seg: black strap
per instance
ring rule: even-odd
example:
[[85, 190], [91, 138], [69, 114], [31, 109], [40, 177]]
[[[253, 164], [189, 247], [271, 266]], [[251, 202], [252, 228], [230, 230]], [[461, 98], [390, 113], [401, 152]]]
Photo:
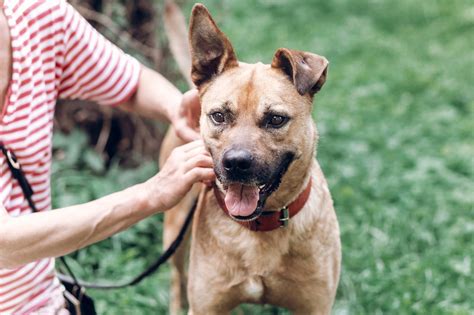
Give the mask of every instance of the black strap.
[[21, 187], [26, 199], [33, 212], [38, 212], [32, 199], [33, 191], [23, 172], [21, 165], [18, 161], [16, 156], [12, 151], [7, 149], [1, 141], [0, 143], [0, 149], [3, 153], [6, 158], [8, 165], [11, 171], [12, 175], [18, 182]]
[[[135, 285], [139, 283], [144, 279], [152, 274], [173, 255], [181, 243], [191, 222], [197, 205], [197, 201], [195, 201], [187, 216], [183, 225], [176, 238], [163, 254], [159, 256], [157, 260], [136, 277], [131, 280], [121, 284], [98, 284], [81, 281], [78, 280], [67, 263], [65, 257], [60, 257], [60, 259], [69, 274], [69, 276], [59, 273], [56, 274], [61, 281], [78, 286], [79, 287], [99, 289], [117, 289]], [[33, 212], [38, 212], [32, 199], [33, 191], [22, 169], [21, 165], [12, 151], [6, 148], [2, 142], [0, 142], [0, 149], [6, 157], [8, 165], [14, 178], [18, 181], [27, 200]]]

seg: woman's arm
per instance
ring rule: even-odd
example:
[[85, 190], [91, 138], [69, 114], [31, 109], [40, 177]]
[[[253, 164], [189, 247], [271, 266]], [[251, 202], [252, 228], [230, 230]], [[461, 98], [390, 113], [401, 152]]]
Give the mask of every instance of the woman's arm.
[[[181, 92], [172, 84], [158, 73], [138, 63], [138, 61], [126, 55], [114, 45], [109, 42], [101, 35], [67, 2], [59, 1], [55, 18], [63, 20], [63, 27], [61, 36], [64, 40], [62, 58], [57, 61], [61, 75], [58, 82], [59, 98], [68, 99], [79, 99], [93, 101], [103, 105], [113, 105], [120, 104], [121, 108], [132, 111], [147, 117], [172, 123], [178, 135], [187, 142], [198, 139], [199, 135], [196, 130], [200, 109], [199, 101], [196, 92], [192, 93], [192, 97], [184, 98]], [[185, 117], [187, 113], [192, 113], [192, 123]]]
[[146, 182], [88, 203], [55, 210], [31, 214], [18, 217], [10, 217], [4, 207], [0, 203], [0, 268], [12, 268], [36, 260], [47, 257], [55, 257], [63, 255], [104, 239], [122, 230], [151, 215], [168, 209], [175, 205], [189, 190], [194, 182], [214, 180], [214, 173], [212, 167], [212, 159], [204, 148], [202, 141], [195, 141], [174, 150], [160, 172], [152, 178]]
[[142, 66], [139, 78], [137, 90], [133, 96], [125, 103], [121, 104], [119, 107], [125, 110], [137, 113], [146, 117], [171, 123], [175, 128], [177, 135], [185, 141], [190, 141], [199, 139], [198, 127], [200, 112], [200, 105], [197, 90], [193, 90], [189, 91], [183, 95], [175, 86], [158, 73], [148, 68]]

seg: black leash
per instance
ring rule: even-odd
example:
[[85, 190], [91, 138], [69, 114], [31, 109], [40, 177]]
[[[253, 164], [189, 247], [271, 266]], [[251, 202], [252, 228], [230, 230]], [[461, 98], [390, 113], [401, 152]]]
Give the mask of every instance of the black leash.
[[[175, 252], [181, 243], [192, 220], [197, 204], [197, 202], [195, 202], [189, 212], [183, 225], [176, 238], [170, 246], [161, 255], [158, 259], [145, 270], [141, 273], [131, 280], [121, 284], [99, 284], [81, 281], [78, 282], [79, 285], [86, 288], [97, 289], [115, 289], [124, 288], [129, 286], [133, 286], [139, 283], [144, 279], [158, 270], [161, 265], [165, 263]], [[58, 274], [58, 278], [62, 281], [74, 284], [74, 278], [62, 274]]]
[[[182, 227], [177, 236], [170, 246], [158, 258], [155, 262], [148, 267], [141, 273], [131, 280], [121, 284], [99, 284], [80, 281], [77, 279], [66, 261], [64, 256], [59, 258], [69, 274], [69, 276], [59, 273], [57, 273], [58, 278], [63, 282], [79, 287], [98, 289], [118, 289], [136, 285], [149, 276], [158, 270], [160, 266], [164, 264], [175, 252], [181, 243], [192, 220], [197, 204], [197, 200], [196, 200], [189, 212]], [[21, 165], [12, 151], [6, 148], [2, 142], [0, 142], [0, 149], [6, 158], [10, 170], [13, 176], [19, 183], [27, 201], [33, 212], [38, 212], [36, 207], [32, 199], [33, 191], [22, 169]]]

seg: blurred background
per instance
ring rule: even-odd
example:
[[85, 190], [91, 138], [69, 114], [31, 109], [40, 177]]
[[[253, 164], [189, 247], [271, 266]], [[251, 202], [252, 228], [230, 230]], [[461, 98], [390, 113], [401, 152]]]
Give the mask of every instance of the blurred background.
[[[233, 44], [241, 61], [270, 63], [275, 49], [282, 47], [310, 51], [325, 56], [330, 62], [328, 80], [314, 102], [314, 114], [321, 136], [318, 148], [318, 158], [330, 185], [340, 223], [343, 248], [343, 266], [334, 314], [473, 314], [474, 198], [474, 2], [467, 0], [396, 1], [384, 0], [251, 0], [229, 1], [203, 1]], [[156, 160], [166, 126], [131, 115], [90, 104], [67, 102], [58, 105], [54, 143], [53, 184], [53, 207], [62, 207], [91, 200], [147, 179], [157, 172]], [[72, 4], [105, 36], [145, 64], [158, 70], [184, 91], [187, 85], [170, 53], [162, 24], [163, 0], [70, 0]], [[161, 254], [162, 215], [157, 215], [118, 235], [74, 254], [73, 268], [81, 279], [95, 281], [118, 281], [130, 279]], [[99, 314], [167, 314], [169, 291], [169, 270], [168, 266], [136, 287], [113, 291], [88, 290], [96, 300]], [[266, 306], [242, 306], [234, 314], [288, 314], [287, 311]], [[176, 1], [188, 18], [193, 4], [191, 0]]]

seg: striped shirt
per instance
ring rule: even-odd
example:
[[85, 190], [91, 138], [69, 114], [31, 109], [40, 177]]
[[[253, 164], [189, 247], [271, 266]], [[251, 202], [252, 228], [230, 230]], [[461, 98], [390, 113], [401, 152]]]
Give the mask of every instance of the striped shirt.
[[[138, 62], [118, 49], [100, 35], [68, 4], [63, 0], [5, 0], [3, 6], [11, 36], [12, 58], [12, 77], [2, 113], [0, 113], [0, 141], [16, 154], [34, 191], [33, 199], [39, 211], [51, 210], [50, 185], [51, 153], [53, 120], [55, 105], [58, 98], [91, 100], [104, 105], [114, 105], [126, 101], [137, 89], [140, 66]], [[14, 269], [0, 269], [0, 314], [29, 314], [44, 308], [62, 293], [63, 289], [54, 273], [54, 259], [43, 259]], [[11, 216], [28, 215], [31, 211], [19, 185], [10, 173], [4, 156], [0, 153], [0, 201]]]

